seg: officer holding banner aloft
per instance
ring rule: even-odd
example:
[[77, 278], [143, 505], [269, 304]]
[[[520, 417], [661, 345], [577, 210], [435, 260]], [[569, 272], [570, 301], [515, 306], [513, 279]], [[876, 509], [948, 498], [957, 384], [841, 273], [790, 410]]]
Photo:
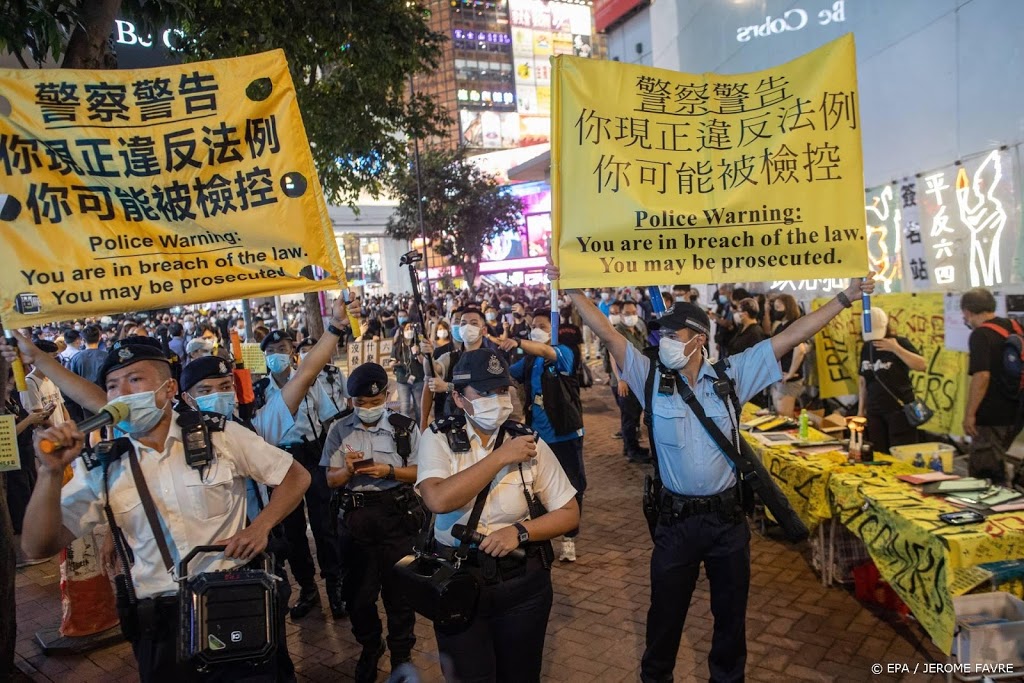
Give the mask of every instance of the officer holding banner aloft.
[[[132, 336], [115, 343], [99, 373], [108, 400], [128, 404], [129, 417], [116, 425], [129, 436], [126, 452], [107, 467], [89, 468], [77, 462], [73, 479], [62, 487], [64, 469], [81, 454], [86, 436], [71, 422], [36, 433], [39, 478], [29, 504], [22, 541], [27, 556], [44, 559], [112, 516], [135, 561], [125, 575], [135, 600], [119, 601], [123, 627], [135, 653], [142, 682], [202, 680], [192, 665], [176, 661], [179, 626], [178, 587], [168, 566], [174, 567], [195, 546], [227, 544], [222, 556], [208, 555], [189, 566], [193, 572], [224, 570], [252, 560], [266, 549], [270, 530], [298, 505], [309, 482], [309, 474], [288, 455], [239, 425], [219, 419], [203, 419], [211, 459], [202, 466], [190, 466], [183, 438], [185, 415], [171, 407], [178, 388], [166, 356], [147, 339]], [[250, 478], [275, 487], [274, 495], [260, 514], [247, 524], [245, 480]], [[228, 681], [263, 673], [273, 681], [275, 664], [268, 661], [260, 671], [246, 666], [216, 673]], [[40, 353], [22, 337], [18, 346], [29, 362]], [[43, 449], [41, 442], [45, 439], [56, 447]], [[196, 441], [190, 438], [188, 446], [195, 449]]]
[[[709, 659], [710, 679], [716, 682], [743, 681], [746, 656], [745, 616], [750, 579], [750, 533], [744, 517], [735, 464], [722, 445], [739, 446], [737, 407], [781, 377], [778, 360], [803, 341], [812, 337], [862, 293], [874, 291], [871, 273], [865, 280], [853, 283], [824, 306], [798, 320], [781, 333], [713, 367], [703, 352], [711, 334], [708, 312], [688, 302], [678, 302], [660, 318], [660, 343], [654, 361], [627, 341], [579, 289], [568, 292], [583, 318], [607, 347], [622, 371], [621, 375], [652, 416], [652, 442], [663, 487], [658, 503], [651, 568], [651, 605], [648, 612], [646, 641], [641, 670], [642, 681], [671, 681], [686, 614], [703, 563], [710, 585], [714, 629]], [[558, 268], [550, 265], [548, 275], [553, 282], [559, 278]], [[716, 440], [711, 430], [721, 431]]]
[[377, 598], [382, 595], [388, 624], [387, 647], [390, 651], [392, 671], [409, 661], [414, 643], [415, 612], [398, 592], [392, 569], [397, 561], [410, 552], [426, 520], [426, 514], [412, 486], [417, 474], [416, 457], [419, 431], [415, 420], [387, 409], [388, 374], [378, 363], [365, 363], [352, 370], [347, 387], [354, 408], [334, 423], [329, 432], [320, 465], [327, 468], [327, 483], [335, 491], [342, 514], [342, 533], [350, 542], [345, 543], [347, 572], [344, 580], [345, 594], [354, 636], [363, 648], [355, 673], [356, 683], [369, 683], [376, 680], [378, 663], [385, 650], [382, 625], [378, 615]]

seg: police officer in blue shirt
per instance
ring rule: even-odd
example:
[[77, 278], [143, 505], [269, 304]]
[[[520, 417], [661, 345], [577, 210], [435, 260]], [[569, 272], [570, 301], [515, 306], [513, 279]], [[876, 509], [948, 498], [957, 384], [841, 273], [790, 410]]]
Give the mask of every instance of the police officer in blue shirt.
[[[315, 580], [315, 569], [307, 538], [307, 512], [317, 551], [316, 559], [325, 580], [329, 605], [334, 619], [347, 617], [342, 592], [343, 565], [336, 525], [331, 523], [329, 510], [331, 493], [326, 481], [324, 470], [319, 464], [327, 429], [325, 423], [339, 414], [338, 408], [316, 378], [336, 347], [338, 340], [347, 334], [348, 316], [340, 297], [335, 301], [331, 319], [324, 335], [313, 349], [326, 345], [326, 361], [322, 356], [316, 362], [304, 362], [295, 367], [295, 342], [289, 333], [278, 330], [271, 332], [261, 343], [261, 350], [265, 353], [270, 374], [254, 385], [257, 408], [270, 402], [276, 393], [289, 394], [293, 379], [300, 376], [311, 377], [293, 408], [295, 423], [275, 445], [290, 453], [311, 475], [312, 481], [302, 503], [283, 522], [289, 545], [289, 563], [300, 588], [299, 598], [289, 613], [294, 620], [303, 617], [322, 602]], [[360, 311], [357, 305], [352, 305], [350, 313], [357, 316]]]
[[[710, 323], [707, 312], [688, 302], [678, 302], [659, 320], [661, 328], [658, 356], [653, 379], [652, 405], [646, 406], [645, 390], [652, 362], [618, 333], [596, 307], [578, 290], [568, 291], [584, 322], [600, 337], [622, 369], [622, 376], [653, 417], [653, 438], [664, 489], [651, 564], [651, 601], [647, 621], [646, 649], [642, 659], [641, 680], [653, 682], [671, 681], [689, 602], [703, 563], [710, 585], [714, 629], [709, 659], [710, 679], [716, 682], [743, 681], [746, 656], [745, 616], [750, 579], [750, 533], [742, 512], [733, 466], [677, 391], [680, 381], [690, 388], [709, 418], [727, 435], [736, 433], [740, 416], [733, 414], [730, 398], [716, 393], [717, 375], [703, 351], [710, 338]], [[830, 302], [778, 334], [731, 358], [726, 373], [733, 382], [740, 402], [745, 402], [781, 377], [778, 360], [804, 340], [811, 338], [863, 292], [873, 292], [871, 273], [864, 281], [854, 282]], [[557, 282], [558, 267], [549, 266], [548, 277]]]
[[[587, 484], [583, 453], [583, 439], [584, 431], [582, 423], [577, 429], [563, 433], [557, 433], [545, 409], [542, 391], [542, 376], [545, 371], [556, 372], [565, 375], [574, 375], [580, 361], [578, 350], [564, 344], [551, 344], [550, 309], [535, 310], [528, 340], [519, 339], [491, 340], [500, 345], [503, 350], [510, 351], [518, 348], [527, 355], [509, 367], [512, 378], [523, 384], [527, 393], [527, 404], [530, 408], [526, 415], [526, 424], [533, 428], [544, 442], [550, 446], [576, 492], [576, 499], [582, 516], [583, 499]], [[574, 541], [579, 532], [579, 527], [564, 534], [560, 555], [560, 561], [576, 562], [577, 556]]]
[[352, 542], [345, 544], [347, 572], [344, 581], [344, 590], [354, 635], [363, 648], [355, 673], [356, 683], [369, 683], [376, 680], [378, 663], [385, 650], [382, 625], [378, 616], [377, 596], [382, 595], [388, 622], [387, 646], [390, 650], [392, 671], [409, 661], [414, 643], [415, 612], [402, 597], [395, 583], [392, 569], [397, 561], [409, 553], [426, 521], [426, 513], [413, 489], [417, 474], [416, 455], [419, 433], [415, 420], [387, 409], [388, 374], [378, 363], [364, 363], [351, 372], [347, 386], [354, 409], [335, 422], [329, 432], [320, 465], [327, 468], [327, 482], [336, 492], [343, 515], [343, 532]]

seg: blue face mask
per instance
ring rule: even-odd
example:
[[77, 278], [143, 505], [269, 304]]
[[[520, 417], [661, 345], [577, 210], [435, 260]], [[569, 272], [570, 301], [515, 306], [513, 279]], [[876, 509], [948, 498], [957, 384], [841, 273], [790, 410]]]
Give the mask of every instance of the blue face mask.
[[718, 301], [721, 305], [725, 305], [729, 303], [729, 298], [725, 295], [719, 295], [718, 300]]
[[274, 374], [282, 372], [290, 367], [291, 363], [291, 357], [289, 354], [275, 353], [267, 356], [266, 360], [268, 370]]
[[160, 422], [164, 415], [167, 402], [162, 407], [158, 407], [155, 402], [155, 394], [166, 386], [166, 381], [155, 391], [149, 391], [126, 395], [118, 397], [116, 401], [126, 404], [129, 409], [129, 417], [115, 425], [120, 431], [134, 437], [143, 435], [147, 433]]
[[398, 323], [403, 326], [406, 322], [407, 324], [408, 318], [405, 316], [399, 316], [398, 319]]
[[453, 325], [451, 329], [452, 334], [452, 338], [455, 342], [462, 343], [463, 341], [461, 334], [460, 327], [459, 325]]
[[209, 394], [203, 396], [193, 397], [197, 406], [200, 411], [217, 413], [229, 418], [233, 416], [237, 401], [235, 393], [233, 392], [220, 392]]

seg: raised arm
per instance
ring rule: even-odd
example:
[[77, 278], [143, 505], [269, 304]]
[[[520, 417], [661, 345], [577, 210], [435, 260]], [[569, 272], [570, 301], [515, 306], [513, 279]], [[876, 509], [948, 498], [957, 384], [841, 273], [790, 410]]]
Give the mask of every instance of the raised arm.
[[[589, 327], [604, 343], [620, 368], [625, 367], [626, 350], [629, 343], [626, 338], [616, 331], [606, 316], [580, 290], [573, 289], [564, 291], [569, 296], [580, 315], [583, 324]], [[549, 265], [547, 271], [549, 279], [553, 282], [559, 278], [559, 269], [553, 265]]]
[[[290, 412], [295, 414], [307, 393], [326, 364], [330, 362], [339, 342], [340, 336], [325, 330], [324, 334], [311, 349], [288, 382], [282, 387], [281, 395]], [[347, 330], [349, 324], [347, 307], [340, 295], [333, 303], [331, 325], [343, 332]], [[353, 315], [358, 316], [360, 312], [358, 301], [349, 306]]]
[[107, 403], [106, 392], [97, 385], [65, 368], [61, 363], [48, 354], [41, 351], [26, 337], [16, 330], [10, 330], [17, 342], [17, 351], [4, 340], [2, 355], [11, 363], [19, 352], [23, 361], [37, 366], [60, 390], [64, 396], [71, 399], [84, 408], [92, 412], [97, 412]]
[[[771, 338], [772, 346], [776, 359], [780, 359], [799, 344], [806, 340], [810, 339], [822, 329], [845, 308], [837, 296], [820, 308], [796, 320], [783, 331]], [[852, 280], [850, 285], [843, 294], [851, 301], [859, 298], [862, 293], [870, 293], [874, 291], [873, 272], [861, 281]]]

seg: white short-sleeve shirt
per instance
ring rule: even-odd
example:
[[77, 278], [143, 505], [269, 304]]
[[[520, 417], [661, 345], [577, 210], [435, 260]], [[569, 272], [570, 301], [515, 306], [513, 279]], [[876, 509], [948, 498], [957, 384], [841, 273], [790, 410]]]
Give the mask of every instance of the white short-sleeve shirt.
[[[563, 507], [576, 495], [576, 491], [569, 481], [549, 446], [538, 438], [536, 458], [522, 465], [522, 477], [519, 466], [509, 466], [502, 468], [492, 482], [477, 529], [484, 536], [530, 518], [523, 485], [538, 497], [548, 511]], [[426, 430], [420, 438], [417, 453], [418, 466], [417, 491], [423, 481], [433, 478], [446, 478], [477, 463], [491, 453], [494, 437], [485, 442], [474, 430], [472, 424], [467, 422], [466, 428], [470, 438], [471, 450], [463, 453], [452, 453], [445, 434]], [[476, 495], [461, 508], [435, 517], [435, 537], [442, 544], [455, 547], [459, 543], [450, 535], [454, 524], [466, 524], [476, 500]]]
[[[177, 413], [173, 413], [172, 424], [162, 453], [151, 449], [132, 439], [145, 480], [154, 502], [174, 566], [193, 548], [229, 538], [246, 526], [246, 482], [248, 478], [272, 486], [280, 485], [291, 466], [292, 457], [244, 427], [228, 421], [223, 432], [212, 432], [216, 458], [203, 474], [186, 464]], [[139, 496], [127, 456], [111, 465], [109, 475], [110, 507], [134, 554], [132, 573], [137, 595], [142, 598], [174, 594], [178, 587], [166, 570]], [[62, 524], [77, 537], [106, 522], [103, 506], [103, 469], [76, 467], [74, 477], [61, 489]], [[238, 566], [241, 562], [224, 560], [221, 554], [206, 554], [198, 557], [189, 567], [190, 572], [216, 571]]]

